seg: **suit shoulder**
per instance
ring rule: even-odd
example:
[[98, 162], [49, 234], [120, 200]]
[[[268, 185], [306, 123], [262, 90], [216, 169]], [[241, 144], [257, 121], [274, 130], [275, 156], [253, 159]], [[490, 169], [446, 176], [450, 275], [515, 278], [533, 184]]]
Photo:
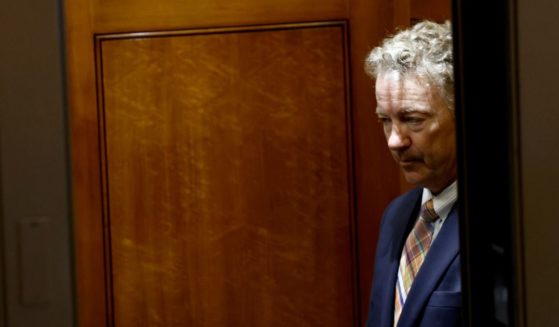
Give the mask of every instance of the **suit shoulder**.
[[388, 206], [387, 207], [386, 212], [389, 212], [392, 208], [392, 210], [403, 206], [414, 205], [418, 200], [421, 197], [423, 189], [421, 187], [417, 187], [399, 196], [390, 202]]
[[399, 196], [392, 201], [386, 208], [384, 212], [383, 216], [381, 220], [381, 230], [386, 222], [393, 219], [395, 217], [401, 217], [397, 220], [405, 225], [404, 221], [399, 220], [404, 219], [406, 222], [413, 213], [421, 198], [422, 192], [422, 188], [415, 188]]

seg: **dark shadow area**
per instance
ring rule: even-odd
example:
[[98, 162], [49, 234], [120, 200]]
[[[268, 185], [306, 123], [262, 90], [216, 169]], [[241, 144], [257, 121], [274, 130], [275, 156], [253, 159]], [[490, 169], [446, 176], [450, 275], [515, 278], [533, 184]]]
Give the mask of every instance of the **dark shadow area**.
[[515, 60], [516, 46], [514, 42], [515, 25], [512, 4], [508, 1], [466, 1], [456, 0], [453, 5], [456, 93], [456, 112], [459, 167], [459, 203], [461, 222], [461, 248], [463, 268], [464, 310], [466, 326], [518, 326], [519, 312], [516, 307], [520, 302], [516, 271], [517, 246], [518, 206], [518, 174], [517, 141], [518, 125], [516, 109]]

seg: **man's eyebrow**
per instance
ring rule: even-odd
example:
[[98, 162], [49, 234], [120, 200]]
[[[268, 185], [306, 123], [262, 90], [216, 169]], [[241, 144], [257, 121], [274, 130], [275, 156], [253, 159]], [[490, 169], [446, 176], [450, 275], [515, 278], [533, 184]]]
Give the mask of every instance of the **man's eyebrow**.
[[[425, 114], [429, 114], [428, 110], [426, 109], [421, 108], [403, 107], [396, 113], [399, 115], [403, 115], [416, 113]], [[377, 107], [375, 113], [379, 116], [386, 116], [387, 114], [383, 112], [383, 108], [381, 107]]]
[[426, 109], [418, 108], [404, 107], [399, 110], [399, 114], [419, 113], [427, 113], [427, 111]]

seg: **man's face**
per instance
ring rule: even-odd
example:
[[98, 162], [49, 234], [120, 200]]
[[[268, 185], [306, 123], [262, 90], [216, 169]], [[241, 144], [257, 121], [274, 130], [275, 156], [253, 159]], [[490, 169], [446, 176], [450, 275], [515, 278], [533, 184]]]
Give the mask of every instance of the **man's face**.
[[453, 114], [448, 108], [446, 103], [434, 86], [429, 85], [426, 79], [418, 78], [414, 76], [402, 76], [395, 72], [388, 72], [378, 76], [376, 83], [377, 115], [383, 126], [388, 146], [394, 158], [401, 168], [407, 181], [415, 185], [425, 187], [435, 194], [439, 193], [456, 178], [455, 123]]

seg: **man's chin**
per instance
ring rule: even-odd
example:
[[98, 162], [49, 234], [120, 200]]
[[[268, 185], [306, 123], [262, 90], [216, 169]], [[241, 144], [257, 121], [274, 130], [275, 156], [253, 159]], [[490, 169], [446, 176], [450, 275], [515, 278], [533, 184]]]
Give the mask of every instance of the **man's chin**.
[[408, 172], [404, 169], [403, 172], [404, 177], [407, 182], [415, 186], [423, 186], [423, 183], [425, 179], [425, 176], [414, 171]]

